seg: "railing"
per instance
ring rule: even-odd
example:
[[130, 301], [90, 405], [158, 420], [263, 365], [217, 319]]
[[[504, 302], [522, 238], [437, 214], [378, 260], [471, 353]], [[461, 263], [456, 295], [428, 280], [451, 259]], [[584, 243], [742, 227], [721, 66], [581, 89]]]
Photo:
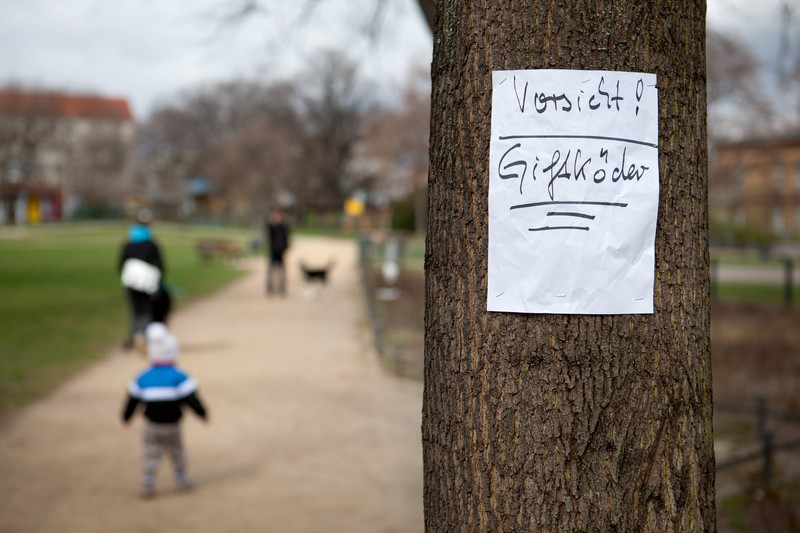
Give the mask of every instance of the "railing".
[[386, 357], [385, 338], [385, 333], [383, 323], [377, 308], [377, 302], [374, 294], [376, 288], [372, 286], [368, 269], [371, 257], [374, 252], [375, 243], [365, 235], [359, 236], [359, 263], [362, 285], [367, 302], [369, 319], [374, 338], [375, 346], [379, 356]]
[[769, 410], [765, 396], [759, 396], [756, 401], [755, 406], [750, 406], [726, 402], [714, 402], [714, 410], [751, 415], [756, 418], [756, 438], [760, 443], [760, 449], [736, 455], [716, 463], [716, 471], [723, 470], [749, 462], [758, 460], [762, 460], [762, 474], [764, 486], [768, 486], [772, 483], [774, 470], [774, 456], [777, 452], [800, 448], [800, 437], [782, 442], [775, 442], [774, 432], [769, 426], [769, 419], [777, 419], [787, 422], [800, 424], [800, 414]]
[[403, 339], [398, 339], [395, 331], [393, 331], [391, 317], [386, 321], [382, 313], [386, 311], [386, 303], [402, 298], [402, 293], [395, 285], [406, 258], [406, 236], [400, 233], [390, 232], [369, 234], [359, 236], [359, 249], [361, 278], [367, 304], [370, 323], [374, 338], [375, 347], [382, 361], [388, 366], [390, 371], [399, 376], [406, 376], [414, 373], [414, 364], [409, 365], [405, 353], [408, 347]]

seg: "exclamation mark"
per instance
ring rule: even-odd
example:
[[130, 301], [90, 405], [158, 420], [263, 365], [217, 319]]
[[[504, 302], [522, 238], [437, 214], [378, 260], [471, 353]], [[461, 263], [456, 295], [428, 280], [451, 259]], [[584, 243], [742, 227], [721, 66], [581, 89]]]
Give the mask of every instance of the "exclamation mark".
[[[636, 95], [637, 103], [640, 102], [641, 98], [643, 94], [644, 85], [642, 79], [641, 79], [637, 81], [636, 91]], [[639, 107], [637, 104], [635, 112], [636, 116], [638, 116], [639, 111]]]

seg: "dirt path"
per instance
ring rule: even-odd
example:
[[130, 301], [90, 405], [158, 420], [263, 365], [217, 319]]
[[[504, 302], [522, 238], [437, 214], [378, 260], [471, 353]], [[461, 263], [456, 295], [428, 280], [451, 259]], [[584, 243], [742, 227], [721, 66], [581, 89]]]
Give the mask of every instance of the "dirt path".
[[[786, 270], [784, 266], [778, 265], [750, 265], [746, 266], [736, 265], [719, 265], [718, 270], [719, 281], [723, 283], [755, 283], [769, 285], [783, 285], [786, 281]], [[795, 286], [800, 278], [800, 261], [795, 261], [792, 275]]]
[[[189, 493], [175, 493], [167, 463], [161, 466], [155, 500], [143, 501], [138, 498], [141, 416], [128, 428], [118, 421], [126, 384], [145, 363], [142, 359], [118, 351], [0, 426], [0, 531], [7, 533], [179, 532], [325, 532], [342, 533], [422, 532], [422, 474], [420, 437], [421, 383], [390, 378], [379, 367], [373, 351], [357, 275], [355, 246], [349, 241], [298, 238], [288, 259], [290, 282], [287, 299], [269, 299], [264, 296], [264, 261], [250, 261], [251, 274], [224, 290], [177, 313], [170, 324], [184, 346], [180, 365], [196, 378], [212, 419], [207, 427], [188, 412], [183, 427], [195, 490]], [[330, 287], [313, 297], [304, 292], [296, 263], [301, 257], [312, 263], [336, 258]]]

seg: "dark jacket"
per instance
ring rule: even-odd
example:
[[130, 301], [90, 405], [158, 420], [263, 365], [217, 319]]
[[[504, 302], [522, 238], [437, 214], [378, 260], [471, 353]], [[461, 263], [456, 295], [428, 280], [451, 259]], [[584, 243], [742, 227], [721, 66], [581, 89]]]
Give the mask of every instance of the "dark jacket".
[[289, 248], [289, 243], [288, 226], [283, 222], [279, 222], [275, 223], [267, 223], [267, 233], [270, 254], [282, 254]]
[[165, 266], [161, 256], [159, 247], [153, 239], [149, 227], [136, 225], [129, 230], [129, 239], [124, 245], [120, 254], [118, 265], [118, 269], [121, 273], [125, 261], [132, 258], [139, 259], [159, 268], [161, 271], [163, 280], [165, 272]]

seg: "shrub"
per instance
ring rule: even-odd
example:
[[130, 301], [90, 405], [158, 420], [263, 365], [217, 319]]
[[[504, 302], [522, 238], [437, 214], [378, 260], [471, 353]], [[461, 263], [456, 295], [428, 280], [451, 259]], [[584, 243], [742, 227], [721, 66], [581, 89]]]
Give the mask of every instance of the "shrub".
[[414, 197], [410, 195], [393, 203], [391, 209], [391, 229], [408, 231], [413, 233], [416, 229]]

